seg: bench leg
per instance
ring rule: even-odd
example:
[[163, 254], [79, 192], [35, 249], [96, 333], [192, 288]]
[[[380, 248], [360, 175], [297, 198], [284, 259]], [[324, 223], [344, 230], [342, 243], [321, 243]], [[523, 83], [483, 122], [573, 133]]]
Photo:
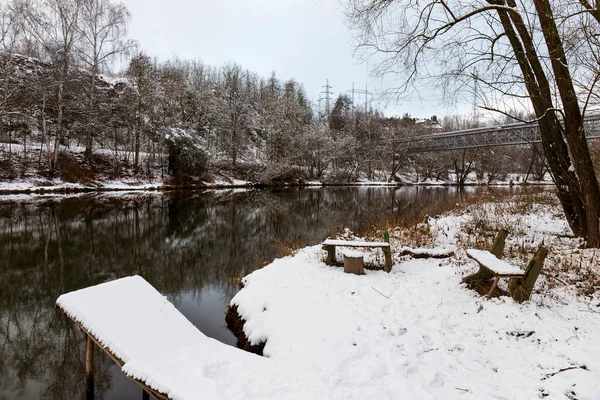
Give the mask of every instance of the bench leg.
[[334, 265], [336, 262], [336, 254], [335, 256], [336, 250], [336, 246], [329, 245], [328, 247], [327, 245], [327, 255], [326, 264], [330, 265]]
[[392, 267], [392, 262], [391, 249], [388, 247], [382, 249], [385, 256], [385, 271], [389, 273], [391, 271]]
[[500, 277], [498, 276], [496, 276], [493, 283], [491, 288], [487, 296], [487, 299], [489, 299], [492, 297], [493, 293], [496, 289], [497, 288]]

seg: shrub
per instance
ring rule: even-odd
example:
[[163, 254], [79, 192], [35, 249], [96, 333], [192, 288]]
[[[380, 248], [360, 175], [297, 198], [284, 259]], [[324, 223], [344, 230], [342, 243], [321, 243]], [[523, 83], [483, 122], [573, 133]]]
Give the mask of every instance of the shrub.
[[198, 138], [195, 133], [182, 130], [174, 127], [169, 133], [166, 138], [168, 150], [168, 168], [171, 175], [176, 178], [187, 178], [200, 177], [205, 173], [208, 159], [206, 152], [202, 147]]

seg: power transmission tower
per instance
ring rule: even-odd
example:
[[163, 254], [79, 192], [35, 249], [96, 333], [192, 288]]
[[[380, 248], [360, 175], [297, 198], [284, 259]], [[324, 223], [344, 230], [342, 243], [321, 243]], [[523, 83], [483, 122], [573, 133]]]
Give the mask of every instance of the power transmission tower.
[[351, 93], [352, 105], [352, 117], [354, 121], [355, 126], [357, 125], [358, 121], [356, 110], [355, 99], [355, 94], [356, 90], [355, 89], [355, 85], [353, 81], [352, 85], [352, 89], [345, 92], [347, 93]]
[[325, 90], [320, 93], [325, 95], [326, 109], [326, 115], [328, 118], [330, 114], [331, 98], [331, 92], [332, 86], [329, 85], [329, 81], [327, 78], [327, 82], [325, 86], [322, 86]]
[[352, 91], [353, 93], [353, 98], [354, 96], [354, 92], [358, 93], [359, 94], [364, 94], [365, 96], [365, 116], [368, 112], [368, 96], [373, 94], [373, 93], [368, 91], [368, 85], [365, 85], [365, 90], [362, 90], [354, 89], [354, 86]]
[[473, 89], [473, 120], [476, 127], [479, 125], [479, 112], [477, 104], [477, 101], [479, 81], [478, 76], [477, 77], [478, 72], [476, 68], [473, 69], [472, 77], [474, 82]]

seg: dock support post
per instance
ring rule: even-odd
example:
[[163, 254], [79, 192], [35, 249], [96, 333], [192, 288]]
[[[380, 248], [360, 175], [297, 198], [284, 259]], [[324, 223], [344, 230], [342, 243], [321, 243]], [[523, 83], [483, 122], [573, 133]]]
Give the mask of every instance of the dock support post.
[[94, 400], [94, 343], [90, 335], [86, 335], [86, 348], [85, 371], [86, 382], [85, 395], [85, 400]]

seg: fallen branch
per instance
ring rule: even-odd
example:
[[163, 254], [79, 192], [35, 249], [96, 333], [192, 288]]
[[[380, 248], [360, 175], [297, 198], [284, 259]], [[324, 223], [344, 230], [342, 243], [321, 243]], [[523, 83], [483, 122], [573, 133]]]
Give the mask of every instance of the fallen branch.
[[588, 370], [587, 366], [583, 365], [579, 365], [581, 366], [574, 366], [561, 369], [559, 371], [548, 374], [547, 373], [545, 378], [542, 378], [542, 380], [549, 378], [558, 374], [569, 370], [578, 369]]
[[371, 288], [381, 295], [386, 298], [389, 299], [389, 297], [380, 292], [376, 289], [373, 287]]
[[517, 337], [529, 337], [535, 333], [535, 331], [511, 331], [506, 333], [509, 334], [509, 335]]

